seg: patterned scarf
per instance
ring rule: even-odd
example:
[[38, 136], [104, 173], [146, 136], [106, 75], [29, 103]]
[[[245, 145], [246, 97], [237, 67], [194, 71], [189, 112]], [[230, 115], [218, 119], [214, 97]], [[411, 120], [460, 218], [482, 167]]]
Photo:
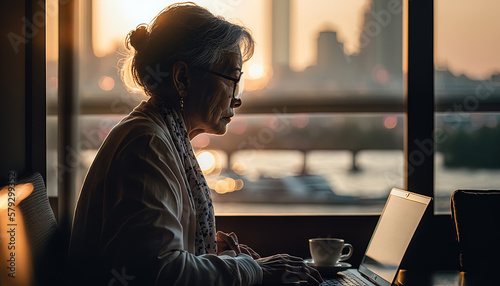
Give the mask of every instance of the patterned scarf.
[[160, 110], [162, 114], [168, 129], [173, 139], [176, 148], [181, 158], [187, 178], [187, 188], [189, 197], [194, 203], [194, 207], [193, 211], [196, 215], [197, 222], [196, 229], [195, 254], [198, 255], [210, 253], [211, 254], [217, 254], [216, 234], [214, 213], [210, 190], [193, 151], [189, 137], [182, 116], [174, 109], [169, 107], [165, 104], [154, 102], [153, 104]]

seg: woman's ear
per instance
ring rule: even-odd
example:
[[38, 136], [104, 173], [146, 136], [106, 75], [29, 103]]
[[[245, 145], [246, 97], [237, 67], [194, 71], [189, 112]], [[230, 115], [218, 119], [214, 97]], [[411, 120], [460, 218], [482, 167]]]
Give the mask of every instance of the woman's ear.
[[187, 91], [189, 84], [189, 68], [188, 66], [185, 62], [179, 61], [173, 64], [172, 72], [173, 80], [174, 85], [176, 89], [181, 97], [185, 97], [187, 95]]

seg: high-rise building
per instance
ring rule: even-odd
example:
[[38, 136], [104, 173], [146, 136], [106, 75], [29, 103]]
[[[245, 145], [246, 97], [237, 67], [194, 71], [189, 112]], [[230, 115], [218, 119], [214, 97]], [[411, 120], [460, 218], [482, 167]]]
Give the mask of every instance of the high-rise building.
[[386, 83], [377, 77], [376, 73], [381, 72], [387, 75], [387, 82], [402, 82], [402, 13], [394, 10], [388, 9], [390, 0], [373, 0], [365, 14], [360, 36], [359, 67], [363, 72], [365, 78], [377, 83]]
[[337, 87], [341, 89], [345, 88], [353, 82], [353, 76], [356, 71], [356, 67], [352, 62], [352, 58], [346, 55], [344, 51], [344, 45], [337, 39], [337, 32], [331, 31], [321, 31], [319, 35], [317, 43], [317, 65], [316, 70], [318, 73], [317, 77], [321, 79], [329, 81], [336, 84]]
[[290, 4], [289, 0], [272, 0], [272, 41], [271, 39], [272, 47], [272, 66], [275, 77], [280, 78], [285, 73], [289, 71], [289, 61], [290, 55], [289, 51], [290, 39]]
[[340, 43], [337, 38], [337, 32], [331, 31], [321, 31], [318, 38], [317, 61], [317, 65], [320, 70], [336, 70], [345, 67], [346, 60], [345, 59], [345, 55], [343, 47], [343, 43]]

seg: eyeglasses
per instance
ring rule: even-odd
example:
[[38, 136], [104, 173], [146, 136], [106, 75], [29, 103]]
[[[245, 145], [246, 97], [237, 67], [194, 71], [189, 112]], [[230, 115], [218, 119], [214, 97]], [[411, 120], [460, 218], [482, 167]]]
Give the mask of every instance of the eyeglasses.
[[214, 71], [206, 68], [201, 67], [197, 67], [200, 69], [204, 71], [208, 72], [225, 79], [230, 80], [234, 82], [233, 95], [232, 95], [234, 100], [238, 100], [240, 99], [244, 89], [244, 79], [243, 72], [240, 72], [238, 78], [234, 78]]

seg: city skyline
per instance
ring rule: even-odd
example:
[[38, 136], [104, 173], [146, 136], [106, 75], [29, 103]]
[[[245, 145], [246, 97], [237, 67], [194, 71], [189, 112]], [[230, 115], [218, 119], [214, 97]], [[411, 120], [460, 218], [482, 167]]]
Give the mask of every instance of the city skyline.
[[[493, 36], [500, 25], [500, 19], [494, 14], [500, 10], [500, 2], [486, 0], [470, 2], [464, 1], [440, 0], [435, 3], [435, 29], [436, 69], [445, 66], [455, 75], [464, 74], [474, 79], [487, 77], [491, 74], [500, 71], [500, 39]], [[300, 71], [315, 63], [316, 57], [315, 37], [322, 31], [327, 30], [336, 31], [340, 42], [342, 42], [348, 55], [359, 53], [359, 36], [362, 32], [363, 15], [371, 1], [367, 0], [351, 0], [341, 3], [334, 1], [291, 1], [290, 65], [292, 70]], [[94, 1], [95, 20], [94, 49], [98, 56], [112, 51], [116, 44], [121, 42], [126, 33], [140, 23], [149, 22], [162, 8], [176, 1], [148, 1], [148, 6], [142, 1], [124, 1], [109, 0], [105, 1]], [[269, 69], [270, 61], [269, 19], [270, 1], [261, 0], [245, 1], [219, 1], [194, 1], [215, 11], [225, 12], [224, 16], [231, 19], [238, 19], [252, 30], [258, 44], [255, 56], [249, 64], [258, 63]], [[106, 12], [114, 6], [112, 18]]]
[[[249, 75], [246, 86], [247, 91], [265, 88], [290, 90], [315, 89], [352, 90], [364, 93], [368, 90], [382, 88], [399, 94], [402, 87], [402, 38], [398, 36], [402, 34], [401, 6], [394, 0], [359, 0], [371, 4], [363, 9], [362, 21], [360, 25], [364, 30], [358, 35], [360, 48], [356, 53], [350, 53], [347, 43], [343, 41], [340, 32], [330, 27], [311, 33], [309, 44], [314, 48], [310, 52], [313, 57], [308, 66], [298, 70], [294, 66], [293, 48], [294, 36], [292, 32], [297, 25], [290, 19], [296, 11], [299, 1], [275, 0], [272, 18], [270, 13], [263, 18], [282, 20], [272, 22], [268, 30], [280, 37], [272, 37], [274, 42], [268, 41], [271, 64], [261, 65], [250, 62], [245, 65], [245, 71]], [[101, 57], [95, 57], [96, 47], [98, 43], [95, 31], [99, 31], [102, 27], [97, 24], [99, 17], [98, 9], [87, 3], [81, 10], [86, 12], [92, 7], [92, 13], [83, 13], [81, 32], [81, 62], [91, 64], [92, 68], [82, 68], [91, 71], [92, 76], [83, 76], [83, 84], [94, 90], [99, 88], [105, 91], [121, 86], [120, 79], [116, 76], [117, 56], [117, 46], [108, 54]], [[473, 77], [460, 75], [446, 66], [436, 64], [436, 88], [453, 85], [453, 88], [465, 88], [469, 85], [477, 85]], [[498, 81], [498, 73], [494, 73], [495, 81]], [[282, 66], [276, 66], [275, 62], [281, 62]], [[268, 71], [272, 66], [273, 74]], [[49, 83], [56, 82], [54, 77]]]

